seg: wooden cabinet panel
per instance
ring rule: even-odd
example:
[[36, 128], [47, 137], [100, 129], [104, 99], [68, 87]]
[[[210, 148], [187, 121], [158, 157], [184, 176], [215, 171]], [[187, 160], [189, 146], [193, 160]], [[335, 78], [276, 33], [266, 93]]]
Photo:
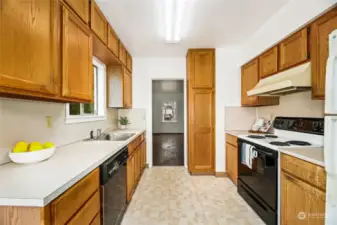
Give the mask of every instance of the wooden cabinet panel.
[[93, 221], [89, 224], [91, 225], [101, 225], [101, 221], [100, 214], [97, 214]]
[[285, 154], [281, 154], [281, 168], [288, 173], [292, 174], [297, 177], [311, 184], [312, 185], [324, 190], [326, 189], [326, 173], [325, 168], [316, 165]]
[[71, 12], [65, 7], [63, 7], [62, 41], [62, 96], [87, 101], [93, 101], [93, 78], [92, 55], [92, 40], [91, 31]]
[[235, 136], [228, 134], [226, 134], [226, 142], [232, 145], [233, 146], [237, 147], [237, 139], [239, 139]]
[[98, 37], [104, 44], [107, 44], [108, 32], [108, 24], [106, 19], [105, 18], [105, 17], [94, 0], [91, 0], [91, 29]]
[[281, 175], [281, 225], [324, 225], [325, 223], [324, 219], [325, 213], [325, 202], [326, 196], [324, 192], [297, 178], [292, 176], [287, 173], [282, 172]]
[[214, 104], [214, 89], [190, 89], [189, 109], [190, 125], [191, 130], [189, 133], [189, 156], [190, 172], [214, 172], [215, 151], [214, 146], [214, 111], [215, 113]]
[[122, 63], [122, 64], [126, 66], [127, 64], [127, 51], [123, 43], [121, 42], [120, 41], [119, 52], [119, 58]]
[[108, 25], [108, 47], [117, 58], [119, 57], [119, 40], [117, 35], [110, 25]]
[[280, 57], [279, 62], [280, 70], [283, 70], [289, 68], [293, 66], [301, 63], [307, 60], [308, 58], [308, 28], [305, 28], [300, 31], [294, 34], [280, 43]]
[[260, 79], [267, 77], [274, 74], [278, 72], [278, 47], [276, 46], [259, 56], [259, 63]]
[[69, 4], [69, 5], [77, 14], [85, 23], [88, 23], [89, 21], [89, 1], [87, 0], [65, 0], [65, 2]]
[[254, 106], [258, 104], [258, 97], [254, 96], [249, 96], [248, 97], [247, 92], [252, 89], [258, 84], [259, 80], [258, 63], [258, 59], [255, 59], [250, 62], [243, 66], [242, 65], [241, 84], [241, 104], [244, 106]]
[[95, 169], [91, 174], [84, 178], [59, 197], [51, 203], [52, 221], [52, 225], [64, 225], [84, 204], [99, 188], [99, 169]]
[[124, 108], [132, 108], [132, 78], [129, 73], [125, 70], [123, 77], [123, 96]]
[[37, 93], [49, 95], [55, 95], [59, 93], [59, 82], [60, 77], [58, 67], [60, 51], [59, 51], [57, 34], [58, 32], [58, 14], [59, 2], [56, 0], [34, 1], [24, 1], [2, 0], [0, 3], [0, 34], [1, 38], [0, 45], [0, 87], [5, 87]]
[[209, 50], [205, 49], [205, 50], [200, 49], [202, 50], [190, 51], [189, 54], [189, 68], [190, 72], [189, 76], [190, 82], [192, 88], [213, 88], [214, 86], [215, 72], [215, 53], [213, 49]]
[[311, 27], [311, 35], [310, 39], [311, 43], [311, 52], [312, 74], [312, 97], [315, 99], [324, 99], [325, 95], [325, 88], [326, 66], [327, 60], [329, 53], [329, 41], [328, 37], [331, 32], [337, 29], [337, 8], [334, 8], [314, 22]]
[[100, 210], [100, 198], [99, 191], [97, 191], [85, 204], [76, 214], [67, 225], [79, 225], [90, 224], [93, 220], [97, 214]]
[[131, 73], [132, 71], [132, 59], [131, 55], [127, 52], [127, 68]]
[[236, 185], [237, 185], [238, 171], [238, 149], [230, 144], [226, 143], [226, 170], [229, 176]]
[[135, 158], [133, 153], [132, 155], [130, 155], [127, 161], [127, 200], [130, 201], [131, 201], [134, 188], [135, 184]]

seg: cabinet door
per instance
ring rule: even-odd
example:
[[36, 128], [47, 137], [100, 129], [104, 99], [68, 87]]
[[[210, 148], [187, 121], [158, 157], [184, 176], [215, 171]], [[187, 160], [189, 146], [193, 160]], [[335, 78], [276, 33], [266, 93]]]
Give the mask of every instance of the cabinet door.
[[286, 173], [282, 172], [281, 175], [281, 225], [324, 225], [325, 223], [324, 219], [325, 213], [325, 202], [326, 196], [324, 192]]
[[1, 37], [0, 46], [0, 86], [19, 90], [28, 91], [50, 95], [58, 94], [59, 75], [58, 70], [59, 47], [57, 46], [58, 16], [58, 0], [30, 1], [8, 0], [2, 0], [0, 3], [0, 33]]
[[84, 22], [87, 23], [89, 22], [89, 1], [87, 0], [65, 0], [70, 6]]
[[227, 143], [226, 144], [226, 164], [227, 172], [230, 177], [235, 184], [237, 184], [238, 170], [238, 151], [237, 147], [235, 147]]
[[283, 70], [291, 67], [301, 63], [307, 60], [308, 58], [308, 28], [305, 28], [300, 31], [294, 34], [285, 40], [280, 43], [280, 57], [279, 62], [280, 70]]
[[123, 80], [123, 102], [124, 108], [131, 108], [132, 106], [132, 78], [129, 73], [125, 70], [124, 69]]
[[126, 66], [127, 64], [127, 52], [125, 47], [123, 43], [121, 41], [120, 43], [119, 54], [119, 58], [122, 63], [122, 64]]
[[87, 28], [82, 21], [65, 7], [63, 7], [62, 44], [62, 63], [63, 61], [62, 70], [62, 96], [87, 101], [93, 101], [93, 78], [92, 55], [92, 40], [91, 31]]
[[190, 139], [189, 148], [189, 166], [190, 172], [214, 172], [215, 151], [214, 146], [214, 90], [210, 89], [191, 89], [191, 95], [189, 101], [189, 107], [190, 111], [189, 119], [189, 123], [191, 127], [191, 131], [189, 133], [189, 141]]
[[98, 37], [104, 44], [107, 44], [107, 40], [108, 34], [107, 35], [108, 25], [107, 21], [105, 18], [103, 14], [94, 0], [91, 0], [91, 29]]
[[258, 67], [258, 58], [253, 60], [242, 67], [241, 82], [241, 104], [244, 106], [252, 106], [257, 105], [258, 101], [258, 97], [254, 96], [249, 96], [248, 97], [247, 92], [252, 89], [257, 85], [259, 80]]
[[190, 52], [188, 60], [189, 66], [189, 73], [190, 71], [189, 78], [191, 83], [191, 87], [194, 88], [213, 88], [214, 86], [215, 68], [215, 63], [214, 50], [195, 50]]
[[108, 47], [117, 58], [118, 58], [119, 54], [119, 41], [117, 35], [110, 25], [108, 23]]
[[135, 181], [134, 183], [135, 177], [135, 161], [134, 154], [130, 155], [127, 161], [127, 200], [130, 201], [131, 201], [134, 187]]
[[278, 69], [278, 47], [276, 46], [259, 56], [259, 65], [260, 75], [260, 79], [267, 77], [276, 73], [277, 73]]
[[131, 55], [127, 52], [127, 68], [131, 73], [132, 71], [132, 59]]
[[327, 60], [329, 53], [329, 45], [328, 38], [329, 34], [337, 28], [337, 8], [333, 9], [324, 15], [312, 24], [311, 29], [311, 48], [312, 78], [312, 97], [315, 99], [324, 99], [325, 95], [325, 88], [326, 66]]

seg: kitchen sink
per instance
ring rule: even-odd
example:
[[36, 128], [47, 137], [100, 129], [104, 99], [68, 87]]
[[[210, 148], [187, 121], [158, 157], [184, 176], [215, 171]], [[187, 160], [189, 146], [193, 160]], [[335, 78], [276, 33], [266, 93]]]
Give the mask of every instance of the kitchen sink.
[[87, 139], [83, 141], [125, 141], [134, 136], [136, 134], [134, 133], [103, 133], [101, 136], [95, 139]]

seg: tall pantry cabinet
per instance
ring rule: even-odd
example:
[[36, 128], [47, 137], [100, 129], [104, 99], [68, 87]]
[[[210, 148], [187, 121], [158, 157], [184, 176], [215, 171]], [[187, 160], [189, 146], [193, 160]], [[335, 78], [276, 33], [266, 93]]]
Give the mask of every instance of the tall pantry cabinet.
[[215, 49], [189, 49], [187, 56], [187, 83], [188, 105], [187, 109], [188, 117], [188, 168], [190, 173], [195, 174], [214, 174], [215, 168]]

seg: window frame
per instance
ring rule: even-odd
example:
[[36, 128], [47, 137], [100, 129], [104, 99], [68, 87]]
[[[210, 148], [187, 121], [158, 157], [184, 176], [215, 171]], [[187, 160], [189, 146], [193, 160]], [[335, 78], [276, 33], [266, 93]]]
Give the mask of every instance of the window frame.
[[[97, 79], [94, 79], [94, 89], [96, 86], [96, 88], [94, 96], [95, 108], [95, 115], [89, 115], [91, 114], [83, 115], [71, 115], [69, 114], [70, 106], [68, 102], [65, 107], [66, 114], [65, 123], [68, 124], [80, 123], [106, 120], [106, 68], [105, 64], [104, 64], [95, 57], [94, 56], [92, 62], [94, 67], [96, 67], [97, 73]], [[83, 103], [78, 103], [81, 104], [81, 113], [83, 109]]]

